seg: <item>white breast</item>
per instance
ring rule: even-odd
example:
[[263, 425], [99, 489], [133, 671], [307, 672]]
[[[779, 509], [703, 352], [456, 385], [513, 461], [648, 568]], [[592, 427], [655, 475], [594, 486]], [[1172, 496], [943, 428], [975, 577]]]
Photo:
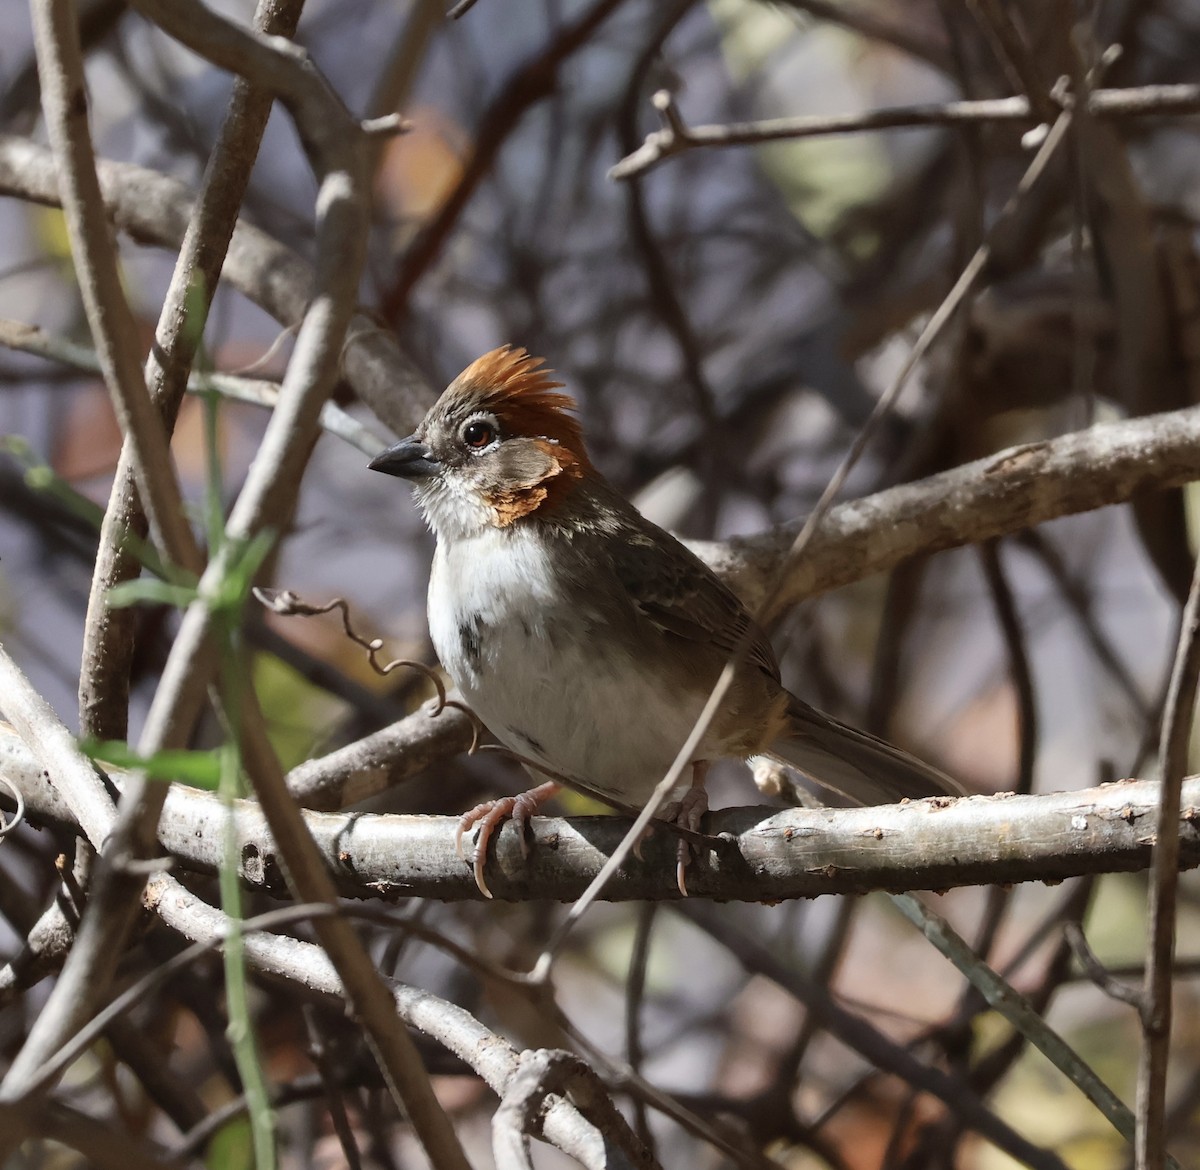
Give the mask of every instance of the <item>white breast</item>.
[[429, 587], [430, 632], [441, 661], [471, 707], [504, 745], [612, 798], [630, 804], [641, 803], [665, 773], [688, 734], [705, 696], [683, 694], [656, 670], [656, 655], [605, 636], [603, 615], [568, 597], [535, 531], [524, 525], [503, 529], [491, 527], [468, 539], [439, 540]]

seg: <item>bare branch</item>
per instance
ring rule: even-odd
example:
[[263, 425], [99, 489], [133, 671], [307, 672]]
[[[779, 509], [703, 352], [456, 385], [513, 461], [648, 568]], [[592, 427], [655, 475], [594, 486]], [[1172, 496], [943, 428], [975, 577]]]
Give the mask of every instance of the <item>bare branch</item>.
[[[1081, 874], [1141, 870], [1149, 865], [1157, 792], [1155, 782], [1131, 780], [1080, 791], [929, 800], [866, 808], [769, 809], [749, 807], [713, 811], [706, 821], [712, 853], [689, 879], [689, 894], [727, 899], [769, 900], [877, 890], [946, 889], [957, 886], [1060, 879]], [[345, 897], [416, 896], [453, 900], [480, 898], [469, 868], [453, 847], [458, 817], [305, 812], [304, 819]], [[488, 879], [501, 899], [573, 899], [594, 875], [629, 826], [626, 817], [532, 818], [533, 846], [527, 859], [518, 833], [509, 825], [496, 835]], [[175, 785], [167, 798], [160, 834], [163, 847], [188, 869], [212, 873], [221, 863], [221, 802], [207, 793]], [[42, 775], [36, 758], [12, 731], [0, 725], [0, 768], [25, 796], [29, 817], [74, 827], [74, 818]], [[244, 882], [277, 894], [286, 894], [281, 861], [261, 810], [251, 801], [236, 805]], [[644, 861], [626, 865], [605, 894], [610, 900], [679, 897], [673, 882], [673, 836], [662, 832], [643, 846]], [[1200, 863], [1200, 778], [1185, 782], [1180, 813], [1181, 868]]]
[[34, 689], [4, 647], [0, 644], [0, 711], [13, 724], [11, 728], [0, 726], [0, 765], [9, 784], [21, 793], [28, 793], [30, 780], [43, 774], [47, 793], [53, 790], [55, 801], [89, 839], [102, 843], [111, 826], [113, 796], [94, 764], [80, 753], [76, 741], [47, 702]]
[[[396, 1010], [407, 1025], [429, 1036], [467, 1063], [501, 1097], [518, 1070], [518, 1053], [502, 1038], [483, 1026], [463, 1008], [425, 990], [392, 982], [390, 986]], [[245, 938], [246, 957], [256, 970], [280, 978], [343, 1003], [346, 993], [327, 955], [318, 947], [293, 938], [254, 933]], [[633, 1170], [622, 1156], [613, 1157], [604, 1135], [561, 1096], [551, 1097], [540, 1119], [542, 1137], [591, 1170]], [[225, 917], [168, 876], [153, 878], [147, 889], [147, 902], [167, 925], [193, 942], [224, 937]]]
[[[774, 618], [798, 601], [885, 570], [906, 559], [1017, 532], [1055, 518], [1129, 501], [1140, 492], [1180, 486], [1195, 480], [1200, 462], [1200, 407], [1098, 425], [1052, 439], [1012, 448], [927, 478], [834, 507], [807, 546], [803, 560], [793, 564], [770, 616]], [[795, 522], [761, 535], [724, 542], [689, 542], [691, 546], [751, 604], [761, 598], [774, 567], [785, 554], [800, 524]]]
[[172, 562], [195, 574], [201, 569], [201, 555], [184, 513], [181, 494], [169, 454], [166, 433], [146, 387], [137, 350], [137, 328], [121, 285], [115, 251], [101, 200], [87, 118], [87, 100], [75, 5], [68, 0], [36, 0], [32, 7], [45, 117], [59, 167], [63, 204], [84, 305], [106, 381], [124, 433], [130, 444], [130, 462], [157, 541]]
[[1137, 1170], [1151, 1170], [1162, 1165], [1166, 1156], [1166, 1094], [1171, 1032], [1173, 964], [1175, 951], [1178, 880], [1176, 868], [1183, 846], [1176, 824], [1181, 806], [1181, 789], [1188, 762], [1200, 670], [1200, 564], [1198, 560], [1182, 618], [1179, 640], [1167, 694], [1159, 750], [1161, 777], [1154, 842], [1148, 916], [1149, 946], [1140, 1012], [1143, 1036], [1138, 1069], [1135, 1163]]
[[1055, 117], [1054, 104], [1046, 91], [1047, 87], [1039, 76], [1038, 65], [1011, 17], [996, 0], [967, 0], [967, 5], [985, 32], [1005, 73], [1014, 87], [1021, 89], [1040, 122], [1048, 123]]
[[906, 1047], [890, 1041], [868, 1020], [848, 1010], [800, 964], [786, 962], [765, 941], [738, 925], [731, 917], [718, 915], [712, 905], [689, 899], [677, 911], [723, 942], [747, 970], [772, 980], [796, 997], [834, 1038], [867, 1059], [874, 1067], [899, 1077], [915, 1091], [927, 1093], [946, 1104], [958, 1123], [974, 1130], [1025, 1165], [1040, 1170], [1065, 1170], [1065, 1163], [1054, 1152], [1039, 1148], [988, 1109], [964, 1078], [923, 1063]]
[[[342, 357], [342, 371], [356, 392], [385, 424], [398, 433], [409, 431], [436, 396], [415, 365], [400, 350], [393, 334], [361, 311], [353, 316], [347, 329]], [[221, 273], [223, 279], [288, 327], [299, 326], [314, 295], [315, 274], [308, 263], [258, 228], [239, 220]], [[98, 160], [98, 172], [106, 211], [115, 226], [136, 240], [162, 247], [179, 248], [187, 231], [195, 194], [174, 179], [133, 164]], [[58, 206], [58, 191], [52, 153], [24, 139], [0, 135], [0, 193]]]
[[[32, 325], [0, 317], [0, 345], [66, 364], [80, 370], [99, 372], [100, 366], [95, 351]], [[270, 410], [278, 404], [279, 386], [277, 382], [214, 371], [201, 374], [191, 373], [186, 378], [186, 391], [192, 394], [215, 393], [226, 399], [250, 404]], [[320, 425], [325, 432], [336, 436], [371, 457], [379, 453], [387, 443], [333, 401], [326, 401], [320, 415]]]
[[[804, 115], [751, 122], [689, 127], [656, 96], [655, 104], [663, 118], [663, 127], [647, 136], [642, 146], [619, 161], [609, 172], [610, 179], [626, 179], [653, 169], [664, 160], [693, 149], [743, 146], [773, 141], [927, 126], [949, 126], [995, 122], [1021, 122], [1036, 126], [1040, 121], [1025, 96], [889, 107], [842, 115]], [[1192, 114], [1200, 110], [1200, 85], [1182, 84], [1093, 90], [1088, 97], [1088, 112], [1100, 119]]]
[[[398, 1106], [407, 1115], [433, 1166], [450, 1170], [471, 1170], [454, 1128], [436, 1096], [411, 1036], [397, 1017], [390, 994], [356, 932], [345, 918], [335, 914], [314, 920], [315, 931], [345, 989], [348, 1006], [362, 1024], [375, 1057]], [[289, 888], [299, 901], [337, 906], [337, 893], [329, 868], [316, 847], [298, 808], [285, 787], [283, 772], [266, 735], [264, 719], [252, 689], [242, 695], [242, 756], [273, 838], [277, 841]]]
[[478, 734], [473, 718], [454, 706], [445, 706], [439, 713], [436, 703], [429, 703], [405, 718], [373, 734], [326, 755], [302, 762], [287, 775], [289, 790], [301, 807], [328, 812], [359, 802], [418, 775], [438, 761], [469, 751]]
[[[198, 599], [188, 608], [158, 685], [139, 744], [142, 755], [183, 744], [201, 707], [212, 672], [213, 655], [208, 636], [212, 617], [207, 598], [218, 595], [242, 544], [269, 524], [279, 524], [290, 514], [317, 427], [320, 409], [336, 381], [340, 353], [356, 299], [368, 225], [363, 137], [353, 119], [301, 52], [282, 39], [258, 38], [199, 5], [163, 0], [141, 0], [138, 6], [195, 51], [236, 72], [247, 73], [286, 104], [295, 119], [318, 177], [316, 292], [300, 328], [294, 353], [260, 450], [226, 526], [226, 539], [200, 578]], [[32, 1071], [75, 1030], [107, 988], [140, 906], [138, 899], [145, 875], [130, 869], [125, 859], [149, 858], [156, 847], [155, 831], [167, 787], [134, 776], [123, 795], [120, 813], [110, 835], [93, 843], [105, 849], [79, 933], [49, 1001], [4, 1081], [4, 1095], [13, 1100]], [[93, 210], [101, 207], [97, 190]]]
[[[1134, 1134], [1134, 1118], [1130, 1110], [1095, 1072], [1046, 1022], [1030, 1002], [978, 957], [945, 920], [931, 911], [911, 895], [903, 894], [894, 898], [894, 903], [931, 943], [963, 973], [989, 1004], [1077, 1086], [1123, 1137], [1132, 1141]], [[1173, 1170], [1180, 1169], [1171, 1159], [1167, 1164]]]
[[[1080, 874], [1141, 869], [1148, 865], [1152, 835], [1148, 826], [1156, 795], [1152, 782], [1132, 781], [1083, 791], [1026, 797], [973, 797], [942, 807], [936, 800], [866, 809], [726, 809], [710, 814], [705, 826], [716, 840], [709, 860], [688, 877], [690, 895], [757, 901], [884, 889], [896, 891], [1062, 878]], [[305, 816], [346, 896], [421, 896], [455, 900], [480, 897], [469, 869], [453, 848], [457, 818], [313, 813]], [[509, 825], [499, 835], [488, 863], [489, 883], [498, 898], [573, 900], [595, 875], [629, 826], [626, 818], [532, 818], [532, 844], [528, 859], [519, 834]], [[678, 897], [670, 862], [675, 838], [663, 832], [643, 847], [643, 862], [629, 861], [604, 892], [607, 899]], [[189, 794], [189, 816], [175, 803], [163, 832], [164, 845], [185, 864], [215, 868], [215, 847], [196, 838], [217, 811], [203, 794]], [[238, 821], [247, 881], [280, 892], [280, 862], [260, 814], [251, 806], [241, 806]], [[1181, 866], [1200, 863], [1200, 833], [1192, 821], [1200, 812], [1200, 782], [1191, 781], [1180, 818]]]
[[[204, 334], [204, 327], [272, 103], [271, 94], [236, 79], [225, 124], [205, 171], [160, 314], [154, 344], [146, 360], [145, 379], [168, 434], [174, 426], [190, 370]], [[143, 503], [135, 493], [131, 465], [134, 452], [128, 440], [123, 446], [103, 522], [90, 592], [79, 683], [80, 726], [84, 733], [101, 738], [122, 738], [126, 734], [129, 676], [133, 653], [135, 615], [130, 609], [114, 610], [108, 604], [109, 593], [116, 585], [137, 575], [139, 567], [125, 534], [144, 530]], [[303, 0], [261, 0], [255, 14], [255, 27], [264, 33], [291, 36], [299, 17]], [[94, 199], [95, 215], [104, 217], [102, 202]]]
[[1064, 929], [1065, 936], [1076, 959], [1080, 962], [1088, 979], [1109, 997], [1127, 1005], [1137, 1007], [1141, 1001], [1140, 990], [1122, 982], [1114, 974], [1104, 967], [1091, 949], [1082, 928], [1077, 922], [1066, 922]]
[[392, 286], [382, 301], [381, 310], [386, 320], [395, 322], [404, 314], [413, 288], [438, 255], [470, 199], [492, 167], [499, 152], [526, 111], [554, 91], [562, 64], [589, 41], [596, 29], [624, 0], [594, 0], [593, 4], [514, 72], [491, 105], [474, 135], [475, 147], [457, 183], [440, 205], [436, 214], [405, 251]]

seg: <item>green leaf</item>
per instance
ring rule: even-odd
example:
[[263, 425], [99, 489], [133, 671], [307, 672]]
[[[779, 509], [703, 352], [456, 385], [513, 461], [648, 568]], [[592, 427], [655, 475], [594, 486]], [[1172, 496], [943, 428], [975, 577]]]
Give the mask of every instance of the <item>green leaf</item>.
[[222, 763], [220, 749], [210, 751], [162, 750], [146, 758], [140, 755], [124, 741], [87, 738], [80, 741], [80, 750], [91, 759], [117, 767], [143, 771], [150, 779], [167, 782], [179, 782], [214, 792], [220, 784]]
[[109, 590], [107, 596], [107, 603], [110, 608], [126, 608], [140, 603], [163, 604], [183, 608], [190, 604], [197, 595], [196, 587], [190, 585], [176, 584], [154, 579], [139, 579], [120, 583]]
[[255, 1160], [250, 1124], [246, 1117], [240, 1116], [232, 1119], [218, 1130], [209, 1141], [205, 1154], [205, 1165], [212, 1170], [254, 1170]]
[[263, 530], [247, 541], [241, 542], [235, 547], [228, 570], [220, 581], [217, 591], [209, 603], [212, 610], [230, 619], [236, 619], [253, 584], [255, 576], [272, 547], [275, 537], [271, 530]]

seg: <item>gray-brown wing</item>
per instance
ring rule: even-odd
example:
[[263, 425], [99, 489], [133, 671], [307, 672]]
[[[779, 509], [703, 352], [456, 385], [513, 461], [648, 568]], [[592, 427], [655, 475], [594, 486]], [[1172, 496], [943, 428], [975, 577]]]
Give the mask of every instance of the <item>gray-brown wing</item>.
[[779, 666], [765, 633], [756, 625], [736, 595], [717, 578], [701, 560], [662, 529], [637, 528], [622, 545], [622, 556], [613, 569], [640, 613], [663, 631], [693, 642], [707, 643], [730, 655], [746, 637], [745, 659], [779, 680]]

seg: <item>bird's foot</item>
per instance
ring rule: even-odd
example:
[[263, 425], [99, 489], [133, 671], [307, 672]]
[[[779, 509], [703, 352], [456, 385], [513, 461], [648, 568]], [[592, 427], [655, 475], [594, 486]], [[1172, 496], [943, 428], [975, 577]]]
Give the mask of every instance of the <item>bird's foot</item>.
[[484, 802], [465, 812], [460, 818], [455, 837], [456, 850], [460, 858], [467, 860], [463, 846], [463, 836], [478, 825], [478, 836], [470, 859], [476, 884], [483, 895], [489, 899], [494, 897], [487, 884], [484, 873], [488, 844], [495, 831], [507, 820], [512, 819], [518, 832], [523, 856], [528, 857], [529, 847], [527, 838], [528, 820], [544, 802], [558, 793], [563, 785], [551, 781], [521, 793]]
[[[702, 819], [708, 808], [708, 796], [701, 779], [678, 800], [665, 806], [660, 814], [660, 819], [679, 826], [693, 833], [699, 833]], [[687, 838], [681, 836], [677, 843], [677, 886], [682, 896], [687, 897], [686, 871], [694, 856], [693, 848]]]

